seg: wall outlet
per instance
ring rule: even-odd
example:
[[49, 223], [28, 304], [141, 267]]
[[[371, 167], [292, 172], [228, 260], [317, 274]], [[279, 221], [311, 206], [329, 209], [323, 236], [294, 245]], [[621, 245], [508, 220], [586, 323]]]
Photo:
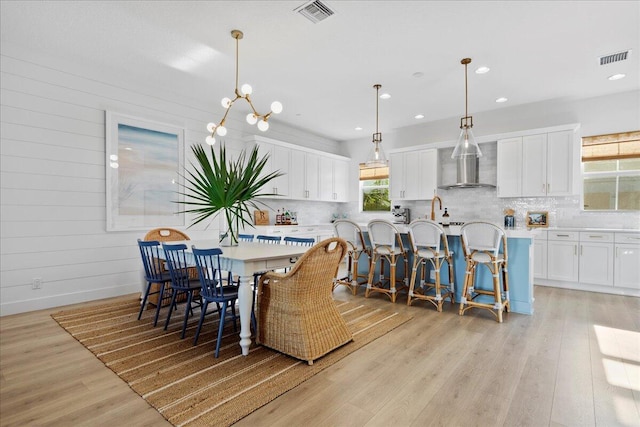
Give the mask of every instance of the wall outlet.
[[33, 278], [32, 281], [32, 289], [34, 290], [41, 289], [42, 283], [42, 278], [38, 277], [39, 278]]

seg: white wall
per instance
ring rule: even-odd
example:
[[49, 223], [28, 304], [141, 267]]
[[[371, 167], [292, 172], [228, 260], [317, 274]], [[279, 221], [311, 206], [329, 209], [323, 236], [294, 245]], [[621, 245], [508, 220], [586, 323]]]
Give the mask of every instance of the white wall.
[[[479, 137], [579, 123], [577, 145], [579, 145], [579, 137], [640, 129], [640, 90], [581, 100], [556, 100], [500, 109], [484, 113], [474, 114], [474, 134]], [[501, 199], [497, 198], [495, 189], [456, 189], [438, 191], [451, 213], [451, 221], [481, 219], [501, 223], [504, 209], [510, 207], [516, 209], [516, 220], [523, 226], [526, 210], [541, 210], [550, 212], [550, 225], [564, 227], [628, 228], [640, 229], [640, 212], [586, 212], [581, 210], [580, 196], [564, 197], [519, 198]], [[384, 150], [390, 150], [417, 146], [426, 147], [448, 143], [453, 144], [458, 135], [459, 117], [389, 131], [382, 129]], [[351, 173], [352, 181], [351, 186], [357, 188], [357, 161], [363, 162], [372, 143], [369, 137], [345, 142], [346, 155], [354, 159]], [[481, 160], [480, 173], [489, 175], [484, 178], [495, 184], [496, 151], [493, 143]], [[412, 209], [413, 217], [424, 216], [430, 212], [430, 201], [417, 201], [402, 204]], [[358, 203], [354, 200], [349, 205], [348, 209], [356, 220], [365, 221], [380, 215], [358, 213]], [[449, 172], [455, 173], [455, 165], [440, 153], [441, 167], [449, 168]], [[579, 146], [575, 153], [579, 156]]]
[[[105, 232], [105, 109], [183, 127], [187, 146], [205, 141], [207, 121], [220, 119], [222, 112], [217, 99], [206, 105], [172, 92], [169, 85], [157, 87], [84, 64], [75, 64], [47, 57], [46, 53], [24, 51], [3, 43], [1, 59], [1, 132], [0, 155], [1, 174], [0, 219], [0, 316], [135, 292], [140, 289], [141, 265], [136, 239], [144, 236], [145, 231]], [[279, 124], [274, 120], [265, 136], [341, 155], [340, 143]], [[229, 132], [225, 140], [228, 145], [241, 146], [244, 137], [258, 131], [244, 123], [244, 115], [231, 112], [228, 122]], [[218, 233], [214, 225], [206, 231], [203, 226], [185, 230], [193, 238], [210, 237]], [[32, 278], [42, 278], [42, 289], [32, 290]]]

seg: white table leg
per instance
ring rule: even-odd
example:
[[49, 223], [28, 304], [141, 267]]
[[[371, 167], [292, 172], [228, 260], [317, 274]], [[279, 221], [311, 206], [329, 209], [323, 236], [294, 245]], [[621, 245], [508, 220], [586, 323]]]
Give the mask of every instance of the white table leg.
[[253, 295], [252, 285], [253, 279], [253, 275], [247, 276], [239, 276], [240, 283], [238, 293], [238, 302], [240, 314], [241, 331], [240, 332], [240, 345], [244, 356], [248, 355], [251, 342], [251, 314]]

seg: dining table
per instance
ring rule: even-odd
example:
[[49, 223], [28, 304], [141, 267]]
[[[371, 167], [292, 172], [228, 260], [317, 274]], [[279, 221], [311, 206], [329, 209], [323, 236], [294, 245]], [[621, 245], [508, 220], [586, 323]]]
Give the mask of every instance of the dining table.
[[[308, 246], [284, 245], [275, 245], [253, 242], [246, 242], [240, 241], [236, 246], [221, 246], [217, 240], [188, 240], [167, 242], [171, 244], [187, 244], [187, 262], [190, 262], [189, 257], [193, 257], [192, 248], [202, 249], [219, 248], [223, 251], [220, 256], [221, 268], [239, 277], [238, 300], [241, 327], [240, 332], [240, 345], [243, 356], [248, 355], [251, 342], [251, 314], [253, 299], [253, 293], [252, 289], [254, 274], [263, 272], [291, 267], [309, 248]], [[193, 265], [195, 265], [195, 259], [191, 258]]]

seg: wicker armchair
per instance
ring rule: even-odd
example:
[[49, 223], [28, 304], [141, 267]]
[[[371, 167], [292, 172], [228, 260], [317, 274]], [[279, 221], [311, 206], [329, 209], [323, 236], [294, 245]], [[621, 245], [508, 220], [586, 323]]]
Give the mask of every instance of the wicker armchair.
[[258, 323], [257, 343], [305, 361], [310, 365], [318, 358], [353, 340], [352, 334], [337, 309], [332, 297], [332, 291], [339, 264], [347, 252], [347, 244], [342, 238], [331, 238], [320, 242], [306, 252], [286, 274], [269, 272], [262, 275], [259, 282], [257, 303]]

